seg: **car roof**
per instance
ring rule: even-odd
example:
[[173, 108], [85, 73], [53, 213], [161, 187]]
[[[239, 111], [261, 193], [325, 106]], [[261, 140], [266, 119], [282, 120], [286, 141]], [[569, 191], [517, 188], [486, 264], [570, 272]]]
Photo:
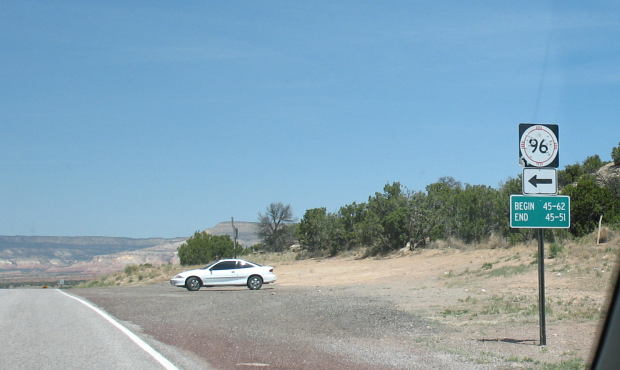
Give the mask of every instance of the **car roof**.
[[249, 263], [256, 265], [257, 264], [246, 260], [240, 259], [221, 259], [214, 262], [216, 263], [228, 261], [239, 261]]
[[257, 267], [261, 267], [262, 265], [257, 263], [238, 258], [236, 259], [232, 258], [234, 259], [221, 259], [214, 262], [210, 265], [214, 265], [221, 262], [230, 261], [239, 261], [257, 266]]

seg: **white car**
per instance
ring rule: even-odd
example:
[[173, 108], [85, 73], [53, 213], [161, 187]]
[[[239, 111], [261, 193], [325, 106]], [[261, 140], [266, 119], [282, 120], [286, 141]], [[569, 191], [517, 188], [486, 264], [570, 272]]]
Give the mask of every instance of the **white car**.
[[269, 266], [264, 266], [240, 259], [225, 259], [214, 262], [203, 268], [185, 271], [175, 276], [170, 280], [170, 284], [177, 287], [184, 287], [190, 291], [198, 291], [200, 287], [223, 286], [246, 286], [252, 290], [260, 289], [263, 284], [267, 284], [275, 282], [277, 278], [273, 271], [273, 267]]

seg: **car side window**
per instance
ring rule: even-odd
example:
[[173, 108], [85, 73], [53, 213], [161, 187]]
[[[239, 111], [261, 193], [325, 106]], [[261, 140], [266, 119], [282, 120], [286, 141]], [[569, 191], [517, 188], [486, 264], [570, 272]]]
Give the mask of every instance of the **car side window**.
[[212, 267], [211, 270], [223, 270], [236, 269], [236, 262], [238, 261], [225, 261], [221, 262]]
[[251, 268], [253, 267], [250, 263], [243, 261], [237, 261], [237, 267], [238, 269]]

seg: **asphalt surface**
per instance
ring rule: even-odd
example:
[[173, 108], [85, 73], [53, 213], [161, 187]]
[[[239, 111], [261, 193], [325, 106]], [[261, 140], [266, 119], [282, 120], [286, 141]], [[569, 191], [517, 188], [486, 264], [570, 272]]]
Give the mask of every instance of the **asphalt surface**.
[[164, 284], [139, 287], [74, 289], [70, 293], [84, 297], [121, 320], [135, 326], [142, 334], [204, 360], [217, 369], [261, 368], [282, 369], [454, 369], [483, 368], [481, 364], [469, 363], [457, 355], [434, 350], [430, 338], [437, 337], [443, 329], [438, 325], [397, 309], [388, 302], [340, 288], [298, 288], [274, 286], [264, 286], [260, 291], [251, 291], [245, 288], [203, 288], [196, 293]]
[[0, 289], [0, 369], [164, 369], [162, 365], [119, 330], [90, 308], [56, 290], [50, 289]]

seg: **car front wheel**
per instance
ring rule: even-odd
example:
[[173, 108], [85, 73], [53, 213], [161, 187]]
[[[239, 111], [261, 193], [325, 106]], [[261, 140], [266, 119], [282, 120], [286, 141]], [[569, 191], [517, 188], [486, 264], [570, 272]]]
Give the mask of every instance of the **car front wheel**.
[[191, 277], [186, 280], [186, 284], [185, 285], [187, 290], [192, 291], [197, 291], [200, 289], [201, 285], [201, 284], [200, 280], [196, 277]]
[[247, 285], [250, 290], [256, 290], [260, 289], [263, 283], [262, 277], [255, 275], [248, 277]]

